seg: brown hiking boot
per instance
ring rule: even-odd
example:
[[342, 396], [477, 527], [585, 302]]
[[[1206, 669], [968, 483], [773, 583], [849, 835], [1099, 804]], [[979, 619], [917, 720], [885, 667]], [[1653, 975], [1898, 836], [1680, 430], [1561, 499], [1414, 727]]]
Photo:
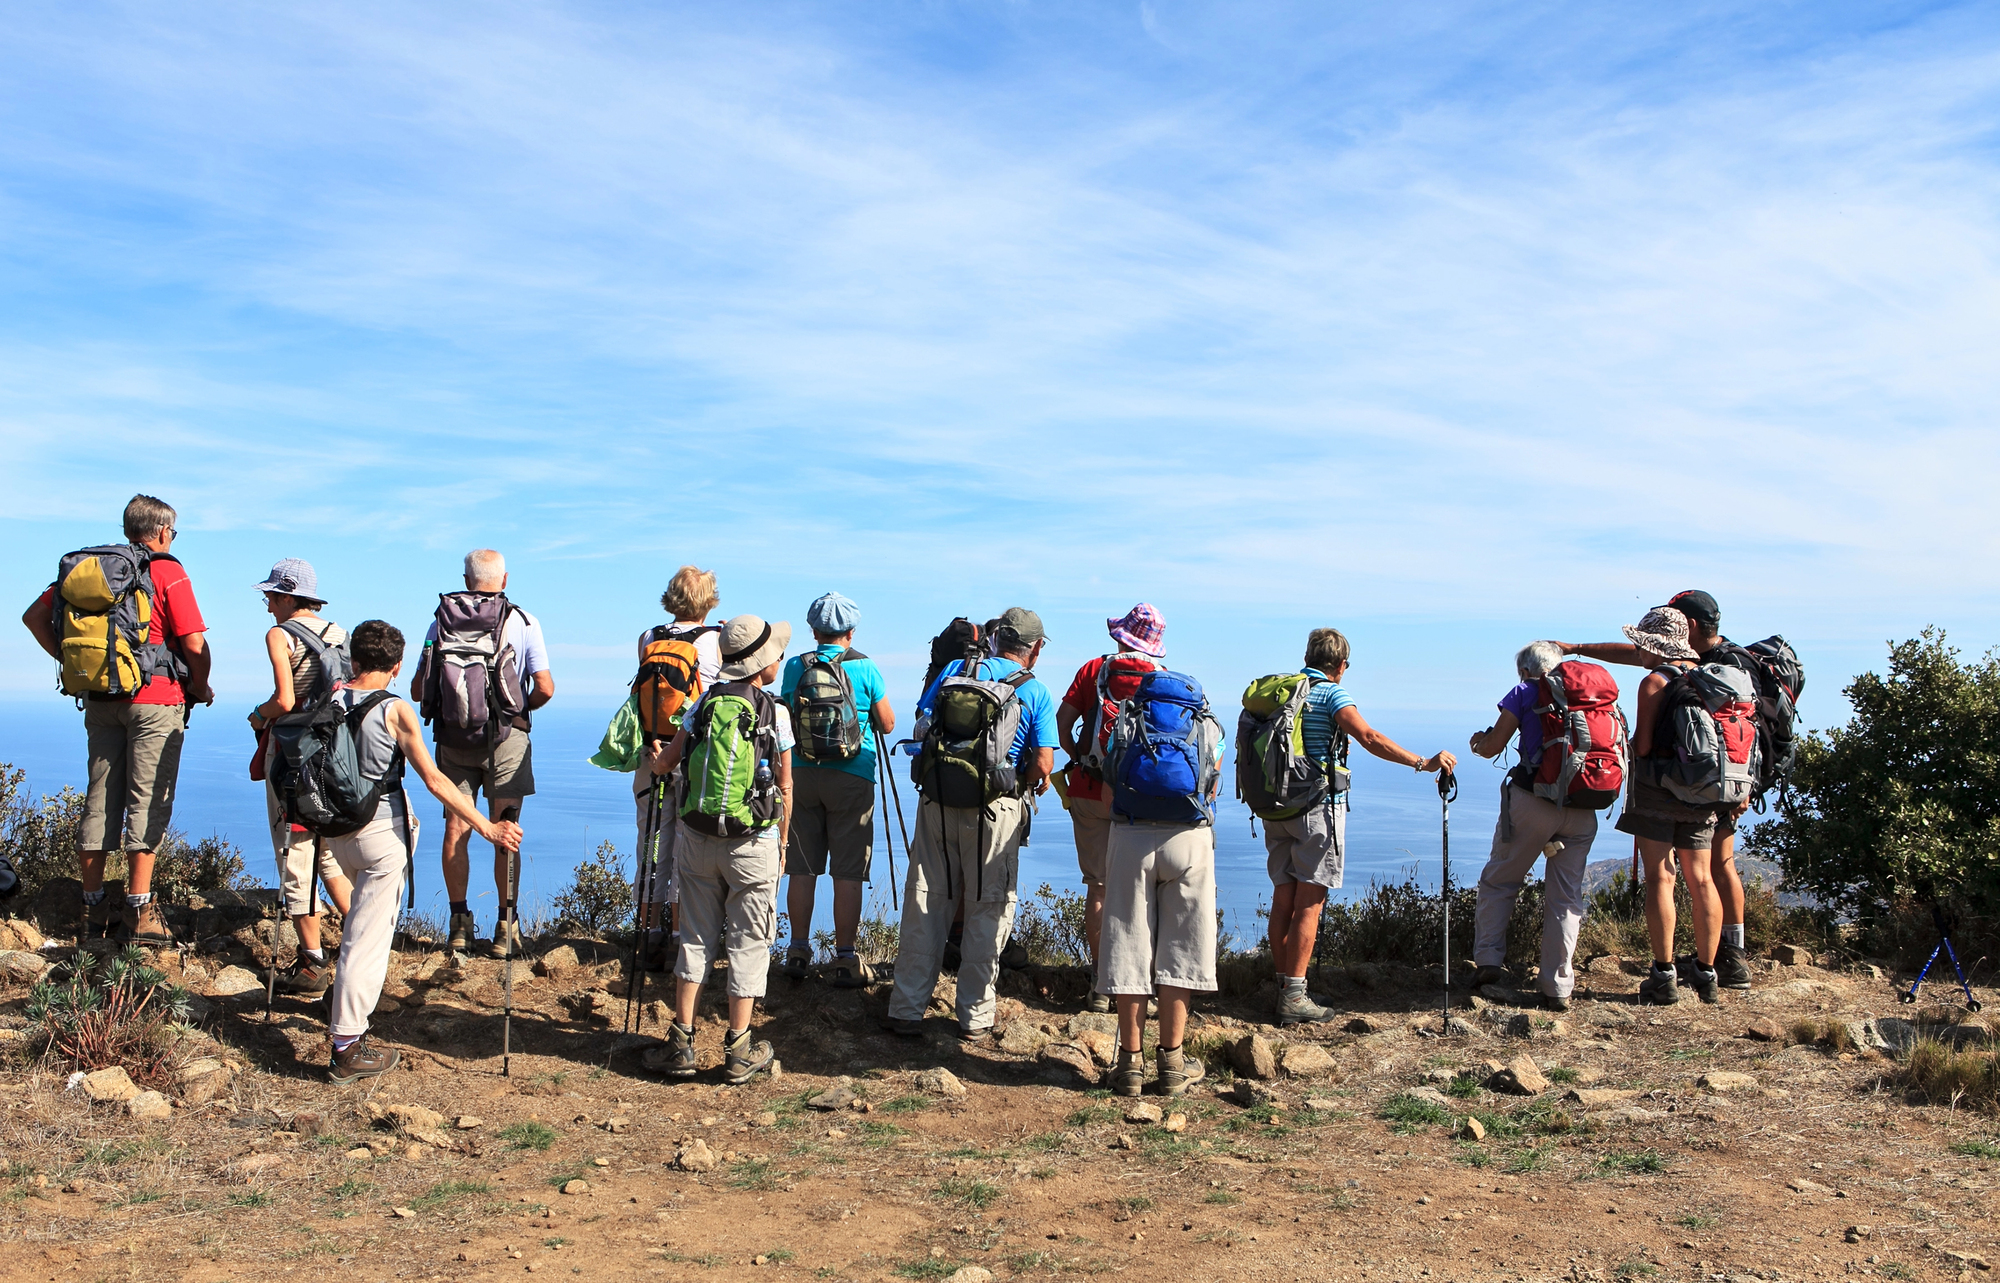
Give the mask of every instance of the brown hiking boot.
[[279, 974], [276, 983], [279, 989], [289, 993], [315, 995], [323, 993], [329, 987], [333, 973], [333, 966], [330, 960], [316, 961], [301, 951], [292, 963]]
[[848, 989], [863, 988], [874, 983], [877, 977], [871, 965], [857, 958], [842, 958], [837, 956], [828, 968], [832, 987]]
[[335, 1085], [347, 1085], [362, 1079], [380, 1076], [395, 1068], [400, 1060], [400, 1053], [395, 1049], [382, 1050], [371, 1045], [366, 1034], [345, 1049], [333, 1052], [329, 1065], [330, 1081]]
[[473, 914], [469, 912], [450, 914], [447, 947], [453, 955], [468, 955], [476, 932], [476, 922]]
[[109, 938], [114, 928], [122, 925], [122, 903], [115, 903], [110, 895], [106, 894], [99, 902], [93, 905], [86, 902], [82, 905], [79, 929], [79, 943], [94, 939]]
[[1115, 1068], [1106, 1077], [1113, 1095], [1120, 1097], [1137, 1097], [1143, 1093], [1146, 1075], [1142, 1053], [1125, 1051], [1121, 1048]]
[[502, 920], [497, 922], [493, 938], [487, 949], [488, 956], [496, 960], [506, 959], [509, 955], [509, 942], [512, 942], [511, 954], [514, 959], [519, 960], [522, 956], [522, 939], [517, 922]]
[[680, 1026], [677, 1021], [669, 1021], [665, 1045], [648, 1048], [641, 1056], [642, 1067], [649, 1071], [663, 1074], [673, 1078], [691, 1078], [698, 1072], [697, 1056], [692, 1044], [692, 1029]]
[[124, 915], [127, 938], [133, 943], [152, 948], [171, 947], [176, 943], [160, 909], [157, 899], [150, 899], [143, 904], [135, 907], [128, 905]]
[[1205, 1076], [1205, 1067], [1199, 1059], [1186, 1055], [1180, 1049], [1173, 1052], [1161, 1052], [1158, 1056], [1157, 1089], [1162, 1096], [1179, 1097], [1184, 1095], [1190, 1085], [1199, 1081]]
[[724, 1081], [732, 1085], [745, 1084], [758, 1073], [769, 1070], [775, 1059], [774, 1049], [769, 1042], [752, 1042], [750, 1030], [746, 1029], [732, 1037], [725, 1033], [724, 1050]]

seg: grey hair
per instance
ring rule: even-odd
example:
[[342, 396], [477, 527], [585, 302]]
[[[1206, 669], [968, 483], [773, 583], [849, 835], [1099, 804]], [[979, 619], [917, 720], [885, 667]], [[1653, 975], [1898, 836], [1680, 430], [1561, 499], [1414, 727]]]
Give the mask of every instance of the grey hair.
[[468, 588], [474, 590], [497, 590], [506, 574], [506, 565], [504, 557], [500, 552], [490, 549], [476, 549], [466, 554], [464, 561], [464, 576]]
[[1556, 642], [1545, 640], [1537, 640], [1517, 651], [1516, 662], [1517, 671], [1524, 679], [1533, 680], [1540, 678], [1563, 661], [1564, 651]]
[[143, 543], [155, 537], [162, 531], [174, 525], [177, 514], [171, 506], [153, 496], [138, 494], [129, 501], [123, 513], [123, 528], [126, 538], [133, 543]]

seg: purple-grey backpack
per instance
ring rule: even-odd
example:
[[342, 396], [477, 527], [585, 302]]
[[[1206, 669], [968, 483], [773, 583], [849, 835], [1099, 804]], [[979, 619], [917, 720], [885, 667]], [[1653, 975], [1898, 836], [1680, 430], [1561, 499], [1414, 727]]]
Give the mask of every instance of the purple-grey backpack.
[[518, 656], [504, 638], [508, 616], [517, 610], [502, 593], [462, 591], [442, 595], [435, 615], [436, 637], [424, 647], [418, 666], [416, 687], [421, 693], [418, 706], [425, 721], [433, 726], [438, 745], [485, 751], [505, 740], [512, 729], [529, 729]]

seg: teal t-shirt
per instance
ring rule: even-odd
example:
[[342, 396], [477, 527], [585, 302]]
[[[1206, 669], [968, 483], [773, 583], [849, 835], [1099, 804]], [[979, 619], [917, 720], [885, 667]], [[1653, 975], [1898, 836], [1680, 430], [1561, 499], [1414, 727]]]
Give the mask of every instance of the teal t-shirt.
[[[840, 770], [874, 782], [876, 753], [874, 730], [870, 722], [870, 713], [874, 704], [886, 697], [886, 682], [880, 670], [873, 660], [866, 656], [841, 663], [853, 690], [857, 713], [863, 732], [862, 745], [854, 758], [837, 765], [816, 765], [805, 761], [801, 754], [793, 753], [794, 769]], [[781, 697], [788, 705], [802, 674], [805, 658], [803, 654], [789, 658], [783, 671], [780, 692]], [[829, 658], [836, 658], [847, 648], [837, 645], [820, 645], [814, 653]]]

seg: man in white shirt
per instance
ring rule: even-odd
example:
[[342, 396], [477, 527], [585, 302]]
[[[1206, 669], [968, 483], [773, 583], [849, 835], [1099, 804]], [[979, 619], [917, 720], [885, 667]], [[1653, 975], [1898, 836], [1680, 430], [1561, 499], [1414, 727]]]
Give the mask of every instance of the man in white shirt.
[[[463, 749], [439, 740], [436, 764], [467, 798], [475, 800], [483, 788], [488, 800], [488, 814], [495, 819], [518, 819], [525, 797], [535, 793], [528, 714], [553, 698], [554, 684], [541, 625], [531, 614], [510, 603], [499, 636], [501, 653], [511, 652], [521, 698], [521, 713], [511, 721], [504, 738], [490, 748]], [[476, 928], [468, 901], [470, 824], [446, 815], [442, 867], [450, 903], [449, 948], [458, 955], [469, 952]], [[465, 556], [464, 578], [468, 593], [502, 594], [509, 580], [503, 555], [493, 549], [476, 549]], [[508, 889], [510, 857], [504, 848], [494, 848], [494, 881], [502, 906], [512, 900]], [[491, 957], [506, 957], [510, 934], [518, 936], [518, 929], [505, 919], [504, 907], [491, 944]], [[424, 704], [423, 670], [412, 681], [412, 702]], [[426, 637], [427, 648], [439, 639], [435, 619]]]

